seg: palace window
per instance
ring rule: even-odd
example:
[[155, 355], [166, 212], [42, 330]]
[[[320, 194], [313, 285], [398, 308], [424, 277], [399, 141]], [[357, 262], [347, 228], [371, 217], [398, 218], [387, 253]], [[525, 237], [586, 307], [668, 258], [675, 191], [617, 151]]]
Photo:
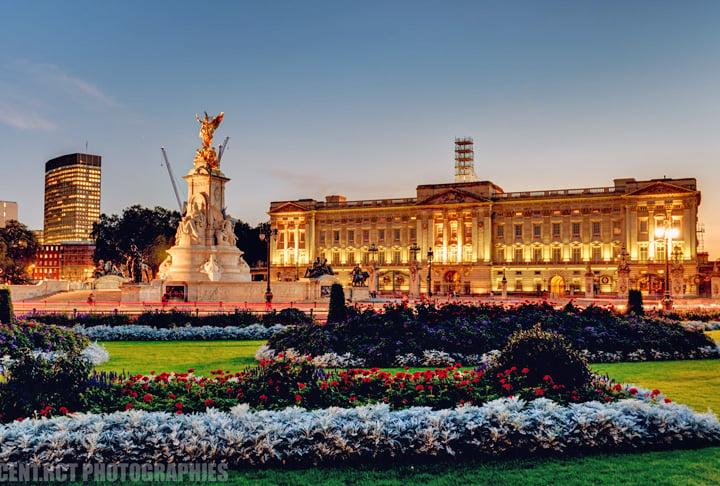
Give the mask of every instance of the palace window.
[[349, 245], [353, 245], [354, 243], [355, 238], [355, 234], [354, 230], [348, 230], [347, 236]]
[[592, 236], [595, 237], [600, 237], [601, 231], [601, 223], [597, 221], [593, 221], [592, 224]]
[[591, 250], [591, 261], [594, 263], [600, 263], [602, 258], [602, 256], [601, 247], [597, 246], [593, 246]]
[[518, 224], [514, 226], [515, 233], [515, 237], [518, 238], [522, 238], [523, 230], [522, 224]]
[[638, 249], [639, 250], [639, 254], [638, 256], [640, 263], [647, 263], [648, 259], [648, 246], [646, 245], [640, 245]]
[[378, 232], [378, 238], [379, 242], [384, 242], [385, 240], [385, 230], [383, 229], [379, 229]]
[[536, 248], [533, 248], [533, 262], [536, 263], [541, 263], [542, 261], [542, 248], [538, 247], [534, 247]]
[[561, 227], [560, 223], [552, 223], [552, 236], [555, 237], [560, 237], [561, 233]]
[[499, 247], [497, 248], [496, 249], [496, 262], [500, 263], [505, 262], [505, 250], [503, 247]]
[[553, 264], [554, 263], [560, 263], [561, 261], [561, 248], [559, 247], [553, 247], [551, 251], [551, 256]]
[[580, 237], [580, 226], [581, 226], [579, 222], [574, 222], [571, 224], [572, 232], [572, 237], [576, 238], [579, 237]]
[[398, 265], [401, 263], [401, 254], [400, 250], [393, 250], [393, 264]]
[[336, 230], [334, 230], [333, 233], [333, 245], [338, 246], [340, 241], [340, 231]]
[[523, 261], [523, 251], [522, 247], [516, 247], [514, 251], [514, 263], [522, 263]]
[[[322, 246], [326, 245], [325, 244], [325, 233], [324, 231], [320, 231], [319, 234], [319, 244]], [[281, 241], [282, 239], [282, 233], [279, 238], [278, 244], [279, 246], [283, 243]]]
[[612, 227], [613, 235], [616, 236], [620, 235], [622, 231], [622, 225], [621, 221], [613, 221], [612, 223]]
[[498, 225], [497, 228], [497, 237], [499, 238], [503, 238], [504, 236], [504, 226], [502, 225]]
[[536, 238], [540, 238], [541, 236], [541, 225], [539, 224], [533, 224], [533, 237]]
[[412, 242], [415, 242], [417, 239], [417, 229], [415, 228], [410, 228], [409, 232], [410, 236], [409, 237]]
[[362, 234], [363, 244], [366, 245], [369, 243], [369, 237], [370, 231], [368, 230], [362, 230]]
[[571, 252], [571, 262], [574, 263], [581, 263], [582, 259], [582, 252], [580, 247], [578, 246], [573, 246]]
[[401, 230], [399, 229], [393, 229], [393, 241], [397, 243], [399, 243], [401, 239]]

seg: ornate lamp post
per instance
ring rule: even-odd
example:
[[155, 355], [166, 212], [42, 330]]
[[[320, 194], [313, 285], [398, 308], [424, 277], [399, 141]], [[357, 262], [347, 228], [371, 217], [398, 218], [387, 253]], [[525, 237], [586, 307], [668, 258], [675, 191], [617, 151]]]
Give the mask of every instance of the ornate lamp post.
[[662, 301], [663, 310], [668, 310], [672, 309], [672, 300], [670, 290], [669, 262], [670, 258], [670, 248], [672, 240], [679, 235], [678, 229], [670, 227], [669, 219], [666, 219], [663, 227], [657, 227], [655, 230], [655, 234], [656, 238], [665, 239], [665, 280], [664, 297]]
[[371, 258], [371, 263], [373, 263], [373, 264], [377, 262], [377, 254], [379, 250], [376, 246], [375, 243], [372, 243], [369, 248], [368, 251], [370, 252]]
[[427, 278], [428, 286], [428, 290], [427, 292], [428, 298], [432, 298], [432, 281], [431, 272], [433, 256], [433, 251], [432, 247], [430, 247], [427, 254], [428, 262], [428, 271]]
[[411, 264], [412, 263], [416, 262], [417, 257], [417, 253], [422, 249], [414, 242], [413, 243], [409, 248]]
[[410, 275], [409, 292], [409, 297], [414, 298], [419, 296], [420, 290], [420, 282], [421, 278], [419, 277], [418, 270], [417, 253], [422, 250], [414, 241], [409, 248], [410, 255], [409, 270]]
[[270, 281], [271, 275], [270, 277], [271, 268], [270, 270], [271, 244], [271, 238], [276, 237], [278, 232], [276, 228], [271, 228], [270, 221], [261, 225], [260, 230], [259, 238], [267, 243], [267, 286], [265, 296], [267, 306], [271, 305], [273, 297], [271, 290]]

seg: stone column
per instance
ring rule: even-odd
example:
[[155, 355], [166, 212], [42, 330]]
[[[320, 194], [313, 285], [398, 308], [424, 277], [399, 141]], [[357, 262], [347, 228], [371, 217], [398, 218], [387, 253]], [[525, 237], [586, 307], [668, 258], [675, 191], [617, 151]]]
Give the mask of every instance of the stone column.
[[711, 298], [716, 299], [720, 299], [720, 275], [715, 275], [711, 276]]
[[591, 269], [590, 264], [588, 263], [585, 275], [585, 298], [594, 299], [595, 295], [594, 294], [594, 274]]
[[684, 293], [683, 292], [684, 274], [682, 266], [675, 266], [671, 269], [670, 276], [670, 287], [671, 297], [676, 298], [683, 297]]

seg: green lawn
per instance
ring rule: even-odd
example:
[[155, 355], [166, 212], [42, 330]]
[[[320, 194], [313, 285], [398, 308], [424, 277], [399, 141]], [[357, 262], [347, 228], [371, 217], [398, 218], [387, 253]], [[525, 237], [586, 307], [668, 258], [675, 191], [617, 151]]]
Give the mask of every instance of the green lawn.
[[101, 342], [110, 354], [111, 360], [96, 367], [100, 371], [124, 371], [130, 374], [150, 374], [151, 370], [157, 373], [166, 372], [185, 372], [190, 368], [194, 369], [196, 375], [211, 376], [211, 371], [219, 369], [237, 371], [256, 363], [254, 356], [259, 346], [265, 343], [265, 340], [253, 341], [141, 341]]
[[[328, 485], [371, 484], [375, 486], [420, 484], [431, 485], [479, 484], [494, 485], [516, 484], [531, 485], [591, 485], [604, 484], [623, 485], [720, 485], [720, 446], [696, 450], [678, 450], [580, 456], [569, 455], [561, 458], [533, 458], [494, 460], [467, 459], [414, 464], [408, 461], [394, 463], [390, 466], [371, 464], [291, 470], [263, 469], [231, 472], [227, 484], [280, 485], [324, 484]], [[210, 371], [218, 369], [236, 371], [254, 363], [254, 354], [263, 341], [202, 341], [196, 342], [102, 342], [111, 354], [111, 360], [97, 369], [147, 374], [151, 371], [184, 371], [193, 367], [197, 374], [210, 375]], [[599, 364], [590, 366], [597, 372], [609, 374], [614, 380], [651, 389], [657, 388], [674, 401], [684, 403], [699, 411], [720, 411], [720, 360], [683, 361]], [[710, 333], [716, 340], [720, 340], [720, 330]]]

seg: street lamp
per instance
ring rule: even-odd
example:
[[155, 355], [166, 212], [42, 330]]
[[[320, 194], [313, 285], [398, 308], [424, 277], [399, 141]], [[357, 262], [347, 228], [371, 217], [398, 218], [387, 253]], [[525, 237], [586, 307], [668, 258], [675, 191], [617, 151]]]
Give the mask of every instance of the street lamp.
[[430, 247], [427, 254], [428, 262], [428, 272], [427, 276], [428, 286], [428, 290], [427, 292], [428, 298], [432, 298], [432, 283], [431, 270], [432, 266], [433, 252], [432, 247]]
[[417, 255], [417, 254], [421, 249], [414, 241], [413, 243], [409, 249], [411, 259], [411, 263], [416, 261]]
[[371, 262], [377, 262], [377, 254], [379, 250], [376, 246], [375, 243], [372, 243], [369, 248], [368, 251], [370, 252], [371, 258]]
[[672, 307], [672, 300], [670, 291], [669, 270], [670, 248], [672, 239], [677, 238], [679, 234], [678, 229], [670, 227], [669, 220], [666, 219], [663, 227], [656, 227], [655, 232], [656, 238], [665, 239], [665, 289], [664, 296], [662, 303], [664, 310], [670, 310]]
[[271, 238], [276, 237], [278, 232], [276, 228], [271, 228], [270, 222], [261, 224], [259, 238], [267, 243], [267, 284], [265, 296], [267, 306], [271, 305], [273, 297], [270, 284], [270, 267], [271, 245]]

